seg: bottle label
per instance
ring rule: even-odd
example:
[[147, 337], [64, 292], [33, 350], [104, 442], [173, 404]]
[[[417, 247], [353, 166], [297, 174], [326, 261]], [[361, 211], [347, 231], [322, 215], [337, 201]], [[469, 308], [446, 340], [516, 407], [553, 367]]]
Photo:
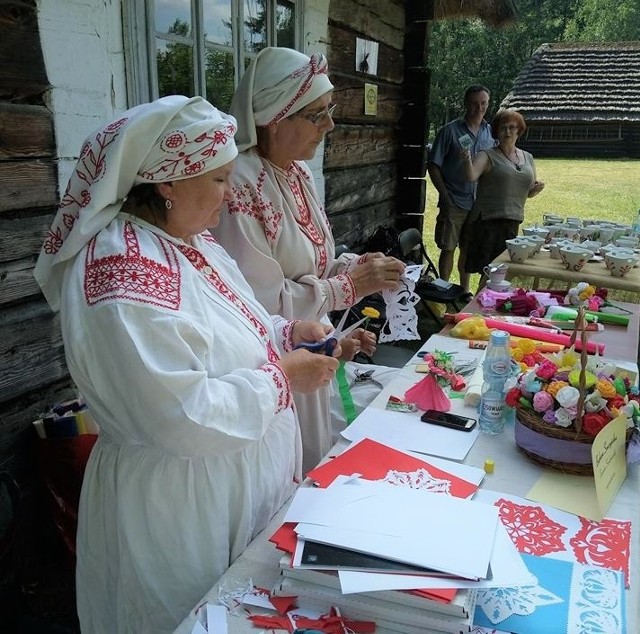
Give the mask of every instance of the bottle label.
[[490, 367], [492, 372], [499, 375], [503, 375], [509, 373], [510, 369], [510, 359], [497, 359], [491, 362]]
[[498, 423], [502, 419], [504, 407], [504, 402], [501, 398], [496, 399], [492, 398], [482, 398], [480, 412], [480, 417], [485, 420]]

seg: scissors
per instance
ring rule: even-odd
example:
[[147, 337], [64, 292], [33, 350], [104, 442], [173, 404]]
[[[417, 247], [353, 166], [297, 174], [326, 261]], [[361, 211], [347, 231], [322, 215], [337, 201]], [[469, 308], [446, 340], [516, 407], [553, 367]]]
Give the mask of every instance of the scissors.
[[363, 323], [366, 319], [366, 316], [345, 329], [344, 325], [350, 310], [346, 309], [335, 330], [327, 335], [323, 340], [313, 343], [300, 343], [294, 349], [302, 348], [314, 353], [323, 353], [328, 356], [332, 356], [333, 352], [337, 345], [338, 341], [346, 337]]

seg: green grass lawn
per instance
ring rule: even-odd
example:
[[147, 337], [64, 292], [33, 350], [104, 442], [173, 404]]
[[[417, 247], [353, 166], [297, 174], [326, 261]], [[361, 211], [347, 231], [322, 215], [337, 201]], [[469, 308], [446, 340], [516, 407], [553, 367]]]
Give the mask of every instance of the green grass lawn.
[[[640, 208], [640, 161], [616, 159], [602, 160], [558, 159], [535, 159], [538, 179], [545, 182], [545, 189], [536, 197], [527, 201], [525, 208], [525, 219], [522, 226], [540, 225], [544, 214], [552, 213], [565, 217], [575, 217], [627, 223], [631, 224]], [[436, 264], [439, 253], [433, 238], [437, 208], [438, 193], [427, 176], [427, 198], [424, 222], [424, 236], [426, 249]], [[475, 290], [479, 278], [477, 274], [472, 278], [471, 289]], [[451, 281], [459, 281], [456, 266]]]

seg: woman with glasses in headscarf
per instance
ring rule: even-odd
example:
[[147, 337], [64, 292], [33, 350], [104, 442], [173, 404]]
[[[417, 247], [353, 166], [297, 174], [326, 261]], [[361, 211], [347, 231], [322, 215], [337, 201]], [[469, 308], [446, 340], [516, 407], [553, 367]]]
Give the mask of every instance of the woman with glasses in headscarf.
[[[260, 300], [268, 310], [292, 319], [327, 319], [328, 312], [350, 308], [362, 297], [386, 288], [395, 288], [404, 269], [400, 261], [377, 252], [363, 255], [343, 254], [336, 258], [333, 236], [310, 170], [305, 162], [313, 157], [324, 136], [334, 128], [332, 95], [333, 87], [327, 75], [327, 62], [322, 54], [307, 55], [288, 48], [264, 48], [245, 72], [232, 101], [231, 111], [238, 121], [237, 143], [240, 152], [232, 181], [232, 194], [214, 235], [235, 259]], [[329, 388], [296, 398], [303, 440], [303, 472], [314, 467], [332, 445]], [[342, 343], [348, 359], [360, 351], [372, 355], [376, 341], [371, 333], [359, 330], [351, 342]]]
[[81, 630], [88, 633], [171, 632], [288, 498], [301, 476], [301, 448], [299, 428], [292, 402], [293, 390], [311, 391], [332, 380], [338, 359], [292, 348], [300, 342], [321, 339], [328, 329], [318, 322], [293, 322], [270, 316], [255, 297], [237, 267], [206, 229], [217, 224], [222, 203], [229, 195], [229, 181], [237, 151], [234, 141], [235, 121], [199, 97], [170, 96], [132, 109], [87, 137], [36, 266], [35, 276], [52, 308], [59, 313], [69, 371], [101, 430], [86, 467], [79, 507], [77, 541], [77, 604]]

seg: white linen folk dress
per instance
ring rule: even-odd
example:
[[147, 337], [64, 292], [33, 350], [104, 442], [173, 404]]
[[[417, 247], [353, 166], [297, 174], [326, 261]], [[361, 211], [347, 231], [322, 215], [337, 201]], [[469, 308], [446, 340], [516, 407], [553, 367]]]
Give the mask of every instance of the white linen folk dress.
[[87, 465], [81, 497], [77, 549], [77, 584], [78, 612], [83, 633], [171, 632], [288, 498], [300, 476], [300, 439], [287, 379], [276, 363], [278, 355], [271, 342], [290, 341], [290, 323], [278, 318], [274, 322], [255, 298], [235, 264], [209, 235], [194, 237], [192, 247], [135, 217], [121, 213], [66, 267], [61, 317], [69, 370], [100, 426], [100, 434]]
[[[357, 301], [355, 288], [348, 272], [363, 257], [345, 253], [336, 259], [334, 239], [310, 171], [304, 161], [297, 161], [287, 170], [278, 167], [259, 155], [255, 147], [238, 154], [232, 178], [232, 199], [223, 210], [219, 224], [212, 232], [237, 263], [258, 299], [270, 313], [277, 313], [288, 319], [327, 319], [327, 312], [349, 308]], [[328, 385], [311, 394], [294, 394], [301, 427], [303, 448], [303, 474], [315, 466], [333, 445], [330, 404], [332, 386]]]

